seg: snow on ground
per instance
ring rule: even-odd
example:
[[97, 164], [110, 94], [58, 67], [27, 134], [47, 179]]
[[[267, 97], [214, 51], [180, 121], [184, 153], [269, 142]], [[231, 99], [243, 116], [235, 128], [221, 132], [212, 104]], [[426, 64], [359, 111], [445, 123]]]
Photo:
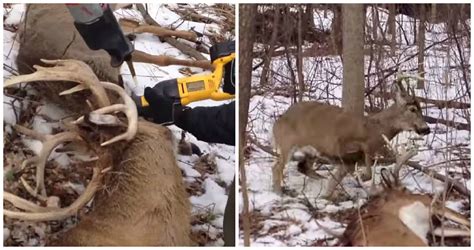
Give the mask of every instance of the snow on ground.
[[[281, 196], [272, 191], [272, 167], [277, 162], [275, 158], [254, 144], [249, 151], [249, 156], [245, 163], [251, 215], [251, 246], [306, 246], [337, 245], [338, 240], [321, 228], [320, 225], [337, 233], [343, 233], [348, 222], [345, 216], [366, 202], [370, 182], [362, 183], [362, 188], [353, 176], [347, 176], [342, 183], [349, 196], [341, 197], [334, 203], [319, 197], [328, 179], [317, 180], [306, 177], [297, 170], [295, 162], [289, 162], [284, 172], [285, 188], [289, 191]], [[434, 133], [423, 137], [413, 133], [403, 132], [391, 141], [393, 146], [408, 143], [417, 147], [419, 152], [412, 160], [417, 161], [423, 166], [444, 175], [449, 171], [449, 176], [464, 184], [470, 189], [470, 177], [463, 176], [463, 165], [454, 163], [447, 166], [444, 162], [450, 159], [469, 158], [470, 131], [458, 130], [439, 124], [428, 124]], [[290, 83], [290, 74], [287, 66], [286, 57], [273, 59], [271, 67], [273, 71], [269, 81], [269, 86], [277, 86], [284, 90], [260, 94], [259, 90], [260, 68], [253, 72], [252, 87], [258, 94], [253, 95], [250, 102], [248, 131], [250, 136], [264, 146], [272, 146], [272, 127], [275, 121], [291, 105], [291, 99], [280, 95]], [[426, 86], [425, 90], [415, 90], [417, 96], [440, 100], [455, 100], [470, 104], [468, 97], [461, 98], [466, 91], [462, 81], [457, 52], [452, 47], [449, 56], [442, 44], [428, 51], [425, 58]], [[339, 56], [325, 56], [327, 57], [304, 58], [305, 80], [312, 79], [308, 87], [311, 93], [303, 100], [317, 100], [339, 106], [342, 94], [342, 63]], [[405, 167], [401, 171], [402, 184], [411, 191], [417, 193], [434, 193], [443, 191], [444, 183], [416, 170]], [[466, 110], [448, 108], [442, 109], [428, 105], [423, 108], [424, 115], [466, 123], [470, 123], [470, 109]], [[404, 44], [396, 54], [397, 60], [391, 60], [387, 54], [382, 64], [382, 69], [388, 68], [416, 53], [418, 47]], [[329, 29], [331, 20], [331, 13], [326, 18], [322, 12], [316, 11], [314, 19], [317, 27]], [[458, 211], [465, 209], [462, 205], [464, 200], [458, 197], [450, 198], [446, 205]], [[438, 36], [431, 32], [426, 32], [427, 46], [436, 41], [442, 40], [444, 35]], [[416, 69], [417, 61], [416, 57], [402, 64], [401, 70]], [[312, 217], [311, 212], [305, 202], [306, 198], [317, 209], [318, 218]], [[391, 168], [393, 166], [376, 166], [376, 183], [380, 183], [380, 171], [382, 167]], [[437, 34], [444, 30], [441, 25], [430, 25], [430, 29]], [[447, 150], [447, 142], [464, 150], [462, 154], [454, 154], [462, 150], [453, 149]], [[328, 177], [328, 170], [333, 166], [321, 166], [326, 169], [318, 171], [321, 175]], [[379, 80], [373, 75], [369, 80], [369, 86], [373, 85]], [[408, 17], [399, 15], [397, 21], [407, 21]], [[241, 230], [239, 244], [243, 246], [243, 234]], [[240, 191], [240, 212], [242, 212], [242, 195]], [[386, 20], [386, 15], [382, 14], [380, 20]], [[464, 56], [471, 55], [468, 48]], [[369, 67], [367, 57], [365, 70]], [[260, 59], [255, 59], [254, 65], [258, 63]], [[410, 20], [403, 25], [410, 25]], [[417, 83], [411, 82], [411, 87]]]
[[[199, 193], [189, 198], [193, 206], [192, 211], [193, 217], [209, 218], [206, 220], [201, 220], [193, 225], [193, 232], [203, 232], [208, 238], [206, 245], [223, 245], [223, 214], [228, 195], [228, 189], [234, 177], [235, 155], [235, 147], [221, 144], [211, 144], [198, 140], [190, 134], [186, 134], [187, 141], [194, 143], [199, 147], [203, 154], [210, 154], [213, 162], [216, 166], [216, 172], [202, 174], [195, 169], [199, 159], [196, 155], [190, 156], [177, 155], [178, 164], [184, 174], [184, 180], [187, 185], [197, 183], [203, 190], [203, 194]], [[134, 63], [139, 85], [135, 86], [130, 74], [128, 67], [124, 64], [121, 69], [121, 73], [126, 85], [126, 90], [134, 92], [138, 95], [143, 95], [144, 88], [148, 86], [152, 87], [160, 81], [184, 76], [178, 71], [184, 66], [172, 66], [162, 67], [141, 63]], [[187, 21], [183, 21], [181, 17], [162, 4], [148, 4], [149, 13], [161, 25], [166, 27], [179, 21], [179, 30], [194, 30], [202, 33], [219, 32], [220, 28], [217, 24], [207, 24]], [[151, 54], [172, 56], [182, 59], [191, 59], [177, 49], [166, 43], [162, 42], [155, 36], [148, 34], [138, 34], [134, 42], [135, 48]], [[38, 114], [33, 119], [33, 130], [52, 135], [54, 129], [59, 127], [57, 122], [47, 122], [43, 117], [57, 121], [68, 115], [64, 110], [50, 103], [43, 103], [38, 108]], [[19, 44], [15, 39], [16, 33], [4, 30], [4, 64], [16, 69], [15, 61]], [[4, 133], [11, 133], [11, 126], [16, 124], [18, 116], [15, 112], [13, 106], [18, 110], [20, 106], [20, 101], [4, 95]], [[15, 4], [4, 23], [14, 25], [20, 22], [25, 6], [21, 4]], [[36, 154], [41, 150], [42, 145], [40, 141], [24, 137], [23, 144]], [[67, 166], [71, 160], [63, 153], [53, 152], [50, 157], [62, 166]], [[135, 10], [119, 10], [115, 13], [117, 17], [132, 17], [141, 21], [141, 14]], [[219, 101], [206, 100], [190, 104], [191, 107], [204, 106], [216, 106], [230, 101]], [[4, 235], [10, 236], [16, 233], [23, 235], [19, 228], [15, 229], [4, 227]], [[182, 130], [175, 126], [168, 126], [179, 140]], [[41, 240], [35, 239], [22, 243], [26, 245], [40, 245], [45, 243]], [[199, 68], [190, 68], [193, 73], [207, 73]], [[4, 69], [4, 79], [12, 74]], [[23, 104], [28, 107], [28, 100], [24, 100]], [[209, 39], [204, 36], [205, 41], [209, 44]]]

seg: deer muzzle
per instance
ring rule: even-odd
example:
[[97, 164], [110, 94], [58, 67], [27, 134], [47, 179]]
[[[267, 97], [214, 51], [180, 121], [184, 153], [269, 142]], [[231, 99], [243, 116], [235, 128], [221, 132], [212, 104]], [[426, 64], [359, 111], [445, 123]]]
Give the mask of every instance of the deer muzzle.
[[421, 135], [425, 135], [430, 134], [430, 129], [427, 125], [426, 127], [417, 128], [416, 131], [417, 134]]

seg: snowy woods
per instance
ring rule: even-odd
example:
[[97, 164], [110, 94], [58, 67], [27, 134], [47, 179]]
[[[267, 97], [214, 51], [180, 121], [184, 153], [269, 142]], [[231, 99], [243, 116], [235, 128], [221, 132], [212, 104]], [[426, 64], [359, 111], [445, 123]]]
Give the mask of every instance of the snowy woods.
[[[291, 5], [240, 5], [240, 98], [240, 143], [241, 157], [240, 218], [240, 244], [255, 246], [327, 246], [350, 245], [418, 245], [470, 245], [470, 237], [446, 237], [448, 228], [466, 229], [466, 226], [441, 220], [441, 229], [435, 229], [427, 211], [425, 220], [421, 221], [420, 208], [405, 210], [397, 206], [417, 195], [423, 195], [424, 199], [456, 211], [464, 218], [470, 219], [470, 164], [470, 56], [470, 6], [442, 4], [374, 4], [348, 8], [343, 5], [319, 4]], [[419, 135], [414, 132], [402, 132], [392, 139], [389, 147], [381, 145], [389, 155], [377, 155], [373, 169], [374, 182], [360, 179], [360, 168], [342, 179], [337, 188], [337, 195], [329, 200], [322, 196], [340, 158], [329, 162], [305, 151], [293, 148], [283, 173], [281, 194], [274, 192], [272, 180], [279, 153], [275, 147], [274, 125], [291, 105], [307, 101], [312, 101], [344, 107], [349, 112], [363, 112], [367, 115], [376, 114], [394, 104], [396, 81], [401, 75], [412, 76], [401, 84], [412, 94], [431, 133], [427, 135]], [[347, 131], [354, 129], [355, 123], [335, 124], [327, 120], [336, 118], [339, 113], [326, 114], [323, 121], [305, 117], [316, 113], [308, 109], [292, 120], [297, 131], [301, 138], [315, 134], [311, 129], [319, 129], [322, 137], [338, 126]], [[398, 170], [400, 184], [395, 189], [387, 187], [381, 176], [383, 169]], [[415, 233], [413, 239], [398, 237], [396, 233], [407, 229]], [[302, 158], [311, 163], [311, 174], [301, 172]], [[294, 140], [294, 134], [289, 130], [281, 136], [283, 143]], [[350, 144], [326, 140], [327, 147], [337, 145], [350, 147]], [[383, 124], [395, 124], [397, 120], [386, 120]], [[395, 229], [396, 223], [402, 223], [399, 229]]]

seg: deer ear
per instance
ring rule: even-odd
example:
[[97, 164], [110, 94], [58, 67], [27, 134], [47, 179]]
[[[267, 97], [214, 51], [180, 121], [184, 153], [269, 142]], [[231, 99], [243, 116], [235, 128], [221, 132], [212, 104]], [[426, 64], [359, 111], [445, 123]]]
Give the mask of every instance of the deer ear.
[[392, 85], [392, 93], [394, 97], [394, 101], [399, 105], [403, 105], [406, 103], [406, 99], [405, 101], [407, 95], [406, 91], [403, 87], [400, 82], [398, 82]]

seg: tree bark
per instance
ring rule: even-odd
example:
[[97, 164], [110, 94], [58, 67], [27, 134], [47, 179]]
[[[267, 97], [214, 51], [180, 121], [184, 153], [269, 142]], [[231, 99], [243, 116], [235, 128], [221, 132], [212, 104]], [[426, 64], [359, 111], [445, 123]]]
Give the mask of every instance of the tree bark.
[[303, 67], [303, 61], [302, 48], [303, 44], [302, 33], [302, 14], [303, 10], [301, 6], [299, 6], [298, 11], [298, 30], [297, 59], [297, 63], [298, 83], [298, 102], [301, 102], [303, 98], [303, 94], [305, 90], [304, 82]]
[[[418, 37], [417, 41], [418, 45], [418, 72], [422, 78], [425, 74], [424, 71], [424, 61], [425, 39], [425, 22], [426, 18], [425, 7], [423, 4], [420, 7], [420, 17], [418, 29]], [[424, 80], [419, 79], [417, 82], [417, 89], [424, 89]]]
[[278, 29], [280, 25], [280, 6], [278, 5], [274, 5], [275, 11], [273, 26], [272, 30], [271, 39], [269, 42], [269, 48], [265, 55], [263, 55], [262, 60], [263, 58], [264, 62], [260, 79], [260, 87], [264, 87], [267, 84], [268, 80], [268, 75], [271, 64], [273, 54], [275, 50], [277, 37], [278, 33]]
[[342, 27], [343, 31], [343, 82], [342, 105], [344, 110], [360, 116], [364, 114], [364, 49], [364, 20], [365, 10], [362, 4], [347, 4], [342, 6], [342, 15], [343, 23]]
[[389, 4], [389, 9], [388, 7], [389, 12], [388, 23], [388, 32], [391, 36], [390, 45], [391, 43], [391, 55], [393, 55], [395, 54], [396, 40], [396, 30], [395, 9], [395, 5], [393, 4]]
[[243, 154], [243, 149], [246, 144], [246, 128], [248, 120], [248, 114], [251, 90], [253, 51], [253, 44], [255, 36], [255, 18], [257, 11], [257, 4], [241, 4], [239, 7], [240, 17], [239, 28], [240, 32], [239, 51], [239, 119], [239, 162], [240, 180], [243, 197], [243, 207], [242, 218], [244, 234], [244, 246], [250, 246], [250, 232], [249, 209], [249, 201], [246, 182], [246, 175]]

